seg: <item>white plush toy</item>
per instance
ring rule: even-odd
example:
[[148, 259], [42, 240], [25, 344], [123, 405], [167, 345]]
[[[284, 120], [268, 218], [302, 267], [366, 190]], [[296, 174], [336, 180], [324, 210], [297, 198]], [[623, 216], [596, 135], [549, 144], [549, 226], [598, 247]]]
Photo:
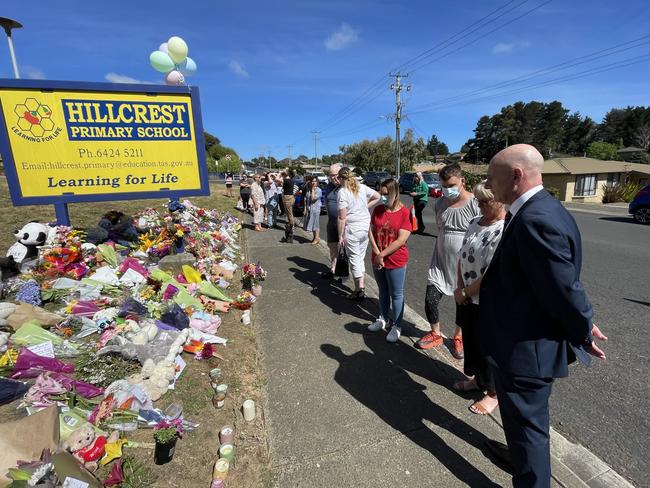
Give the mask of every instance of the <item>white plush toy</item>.
[[10, 247], [7, 252], [6, 256], [13, 256], [15, 262], [19, 264], [38, 256], [38, 247], [44, 245], [46, 241], [51, 228], [50, 226], [37, 222], [29, 222], [20, 229], [14, 232], [17, 242]]
[[149, 397], [154, 402], [161, 398], [163, 394], [167, 391], [170, 384], [174, 379], [176, 373], [173, 361], [162, 360], [156, 363], [151, 359], [147, 359], [143, 365], [141, 372], [130, 376], [127, 379], [131, 384], [140, 387]]

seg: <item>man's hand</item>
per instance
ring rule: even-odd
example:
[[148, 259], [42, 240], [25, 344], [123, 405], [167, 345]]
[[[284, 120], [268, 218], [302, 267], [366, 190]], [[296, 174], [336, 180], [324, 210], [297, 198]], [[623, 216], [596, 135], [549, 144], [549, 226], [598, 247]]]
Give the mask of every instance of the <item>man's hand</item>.
[[[586, 352], [599, 359], [604, 360], [607, 358], [603, 350], [600, 349], [593, 340], [590, 346], [585, 347]], [[607, 341], [608, 337], [603, 334], [598, 327], [594, 324], [592, 328], [592, 334], [595, 339], [602, 341]]]

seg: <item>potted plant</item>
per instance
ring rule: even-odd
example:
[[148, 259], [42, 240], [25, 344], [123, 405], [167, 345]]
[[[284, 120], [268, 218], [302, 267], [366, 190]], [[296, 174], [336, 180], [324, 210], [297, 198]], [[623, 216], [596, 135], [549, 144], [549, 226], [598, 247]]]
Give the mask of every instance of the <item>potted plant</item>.
[[175, 419], [170, 421], [162, 420], [155, 425], [153, 435], [155, 442], [155, 447], [154, 460], [157, 465], [162, 465], [172, 460], [175, 451], [175, 447], [177, 439], [182, 437], [184, 430], [180, 419]]
[[242, 288], [248, 291], [252, 291], [254, 295], [259, 296], [261, 293], [261, 287], [260, 282], [264, 281], [268, 273], [258, 264], [252, 263], [243, 264], [242, 271]]

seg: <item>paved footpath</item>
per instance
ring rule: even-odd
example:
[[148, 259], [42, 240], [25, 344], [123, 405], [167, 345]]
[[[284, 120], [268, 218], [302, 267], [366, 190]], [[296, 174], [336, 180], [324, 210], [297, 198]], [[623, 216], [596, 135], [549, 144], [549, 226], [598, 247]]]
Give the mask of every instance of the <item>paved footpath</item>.
[[[413, 348], [413, 342], [420, 334], [421, 318], [408, 309], [405, 324], [410, 334], [394, 345], [388, 344], [383, 333], [367, 333], [365, 327], [377, 314], [376, 289], [372, 280], [366, 285], [370, 297], [360, 304], [345, 299], [349, 289], [346, 283], [320, 280], [319, 274], [326, 270], [326, 255], [323, 246], [310, 246], [302, 236], [292, 245], [278, 243], [283, 233], [276, 230], [260, 233], [246, 231], [248, 260], [260, 262], [269, 274], [262, 295], [254, 308], [254, 322], [259, 330], [258, 336], [267, 382], [267, 402], [263, 409], [269, 433], [274, 487], [328, 488], [396, 486], [405, 487], [475, 487], [510, 486], [510, 475], [499, 466], [483, 446], [486, 438], [505, 441], [498, 417], [481, 417], [468, 412], [471, 396], [462, 397], [451, 390], [451, 384], [464, 377], [447, 358], [434, 351], [423, 352]], [[590, 460], [590, 452], [555, 435], [553, 439], [553, 486], [580, 487], [627, 486], [607, 465]]]

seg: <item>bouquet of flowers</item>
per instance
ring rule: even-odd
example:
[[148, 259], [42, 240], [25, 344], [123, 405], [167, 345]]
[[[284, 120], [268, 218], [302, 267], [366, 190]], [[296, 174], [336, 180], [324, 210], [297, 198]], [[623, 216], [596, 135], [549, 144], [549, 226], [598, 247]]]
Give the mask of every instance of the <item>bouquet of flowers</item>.
[[245, 263], [242, 268], [242, 283], [243, 289], [247, 290], [251, 290], [253, 286], [258, 285], [260, 282], [265, 280], [267, 273], [259, 264], [251, 263]]
[[232, 303], [234, 307], [240, 310], [247, 310], [251, 308], [256, 299], [255, 295], [254, 295], [249, 291], [244, 291], [238, 295]]

